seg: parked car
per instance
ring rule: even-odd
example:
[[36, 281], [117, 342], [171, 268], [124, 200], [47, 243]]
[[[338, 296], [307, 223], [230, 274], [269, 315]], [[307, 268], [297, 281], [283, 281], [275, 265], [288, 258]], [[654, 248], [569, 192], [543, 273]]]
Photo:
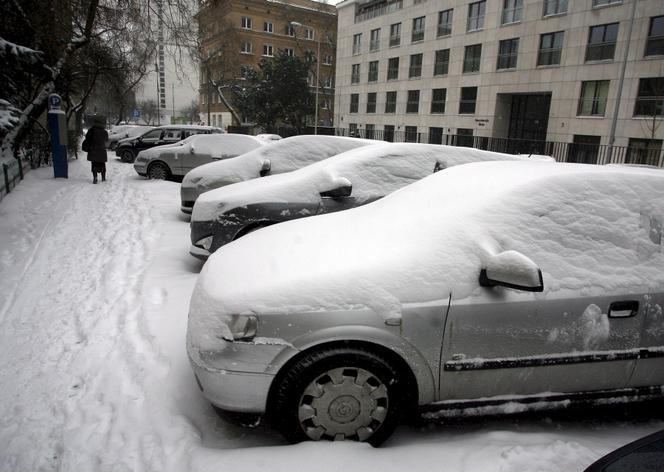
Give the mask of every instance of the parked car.
[[206, 134], [223, 133], [223, 129], [214, 127], [193, 125], [175, 125], [171, 126], [164, 126], [153, 129], [135, 137], [123, 139], [119, 141], [115, 152], [118, 157], [125, 162], [132, 163], [135, 159], [139, 152], [156, 146], [175, 143], [195, 134]]
[[653, 170], [555, 163], [513, 162], [484, 162], [457, 166], [432, 175], [371, 204], [345, 211], [286, 222], [254, 232], [214, 252], [203, 267], [191, 298], [187, 337], [187, 351], [202, 394], [221, 410], [264, 415], [288, 440], [353, 439], [376, 445], [387, 439], [402, 418], [416, 416], [423, 409], [475, 407], [509, 401], [510, 411], [539, 401], [565, 405], [569, 399], [616, 396], [616, 402], [647, 393], [661, 396], [664, 383], [664, 252], [664, 173]]
[[139, 175], [155, 179], [165, 179], [174, 176], [183, 176], [194, 168], [215, 161], [236, 157], [266, 144], [266, 143], [252, 136], [237, 134], [225, 134], [203, 134], [193, 135], [174, 144], [159, 146], [139, 152], [134, 164], [134, 168]]
[[106, 145], [107, 148], [111, 150], [115, 150], [119, 141], [123, 139], [139, 136], [155, 128], [154, 126], [132, 125], [120, 125], [113, 128], [109, 133]]
[[664, 429], [632, 442], [608, 454], [586, 468], [584, 472], [659, 472], [664, 470]]
[[[205, 192], [195, 202], [191, 220], [191, 255], [204, 259], [223, 245], [259, 228], [294, 219], [353, 208], [371, 202], [444, 168], [471, 162], [499, 160], [529, 160], [529, 158], [462, 147], [411, 143], [384, 143], [353, 149], [292, 172], [242, 182]], [[543, 159], [553, 162], [552, 158]]]
[[253, 151], [230, 161], [216, 162], [201, 166], [193, 170], [184, 177], [181, 187], [181, 210], [185, 213], [190, 214], [199, 195], [209, 190], [271, 174], [277, 174], [292, 171], [342, 152], [358, 147], [374, 144], [380, 141], [331, 136], [310, 135], [290, 137]]

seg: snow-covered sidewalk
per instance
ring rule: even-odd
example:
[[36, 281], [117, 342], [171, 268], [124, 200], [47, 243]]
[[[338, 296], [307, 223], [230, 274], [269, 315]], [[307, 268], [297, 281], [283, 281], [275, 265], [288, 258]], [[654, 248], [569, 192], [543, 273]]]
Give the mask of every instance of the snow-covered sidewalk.
[[609, 450], [664, 427], [663, 414], [651, 419], [638, 408], [634, 419], [620, 409], [616, 419], [592, 420], [592, 413], [579, 420], [560, 415], [456, 421], [449, 425], [434, 425], [418, 430], [403, 427], [381, 450], [354, 443], [311, 443], [289, 446], [267, 428], [244, 429], [222, 422], [200, 395], [188, 365], [184, 344], [188, 299], [202, 264], [188, 255], [189, 229], [187, 219], [179, 212], [179, 183], [148, 181], [136, 175], [131, 165], [118, 162], [111, 152], [107, 182], [92, 186], [88, 163], [84, 158], [70, 162], [69, 180], [53, 179], [50, 167], [33, 170], [19, 186], [0, 203], [0, 471], [68, 471], [371, 470], [392, 471], [579, 471]]

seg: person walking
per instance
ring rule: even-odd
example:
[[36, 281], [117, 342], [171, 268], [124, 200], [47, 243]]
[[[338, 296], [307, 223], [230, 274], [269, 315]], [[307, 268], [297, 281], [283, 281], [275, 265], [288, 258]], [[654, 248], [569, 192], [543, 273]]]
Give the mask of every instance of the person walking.
[[108, 134], [105, 129], [106, 121], [105, 117], [100, 115], [93, 116], [93, 125], [87, 132], [84, 140], [82, 146], [83, 151], [87, 151], [87, 160], [91, 162], [91, 169], [93, 176], [93, 183], [97, 185], [98, 181], [97, 173], [101, 173], [102, 182], [106, 181], [106, 163], [107, 159], [106, 142], [108, 138]]

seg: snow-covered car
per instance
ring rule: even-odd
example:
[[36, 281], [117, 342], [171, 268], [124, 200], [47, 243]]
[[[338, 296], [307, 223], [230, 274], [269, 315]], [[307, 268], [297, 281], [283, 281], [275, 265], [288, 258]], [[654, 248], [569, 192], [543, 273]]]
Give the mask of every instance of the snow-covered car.
[[174, 176], [183, 176], [196, 167], [209, 163], [238, 156], [265, 145], [265, 142], [251, 136], [239, 134], [225, 134], [201, 134], [193, 135], [177, 143], [155, 147], [139, 152], [134, 163], [134, 168], [139, 175], [155, 179], [165, 179]]
[[571, 399], [620, 401], [648, 394], [662, 396], [664, 381], [664, 173], [650, 170], [573, 164], [522, 162], [482, 162], [453, 167], [418, 181], [374, 203], [346, 211], [291, 221], [257, 231], [219, 249], [205, 263], [191, 298], [187, 337], [187, 352], [203, 395], [221, 410], [263, 415], [291, 441], [347, 438], [379, 444], [389, 436], [403, 415], [414, 416], [422, 409], [504, 407], [504, 411], [522, 411], [530, 405], [566, 405]]
[[[292, 172], [255, 179], [208, 191], [201, 195], [195, 203], [191, 220], [191, 254], [204, 260], [221, 246], [262, 227], [298, 218], [343, 210], [363, 205], [381, 198], [438, 170], [453, 166], [472, 162], [502, 160], [530, 160], [531, 158], [491, 152], [471, 148], [411, 143], [382, 143], [350, 150]], [[552, 162], [552, 158], [540, 158]]]
[[278, 141], [282, 139], [281, 135], [275, 134], [268, 134], [262, 133], [264, 134], [260, 134], [256, 135], [256, 138], [266, 141], [271, 142]]
[[114, 127], [108, 135], [108, 139], [106, 145], [107, 148], [111, 150], [115, 150], [120, 140], [138, 136], [156, 128], [152, 126], [134, 125], [120, 125], [115, 127]]
[[123, 161], [129, 163], [133, 163], [138, 153], [144, 150], [163, 145], [176, 143], [192, 135], [199, 134], [220, 134], [225, 132], [221, 128], [208, 126], [190, 125], [169, 125], [167, 126], [157, 127], [138, 136], [120, 140], [115, 150], [116, 155]]
[[270, 145], [253, 151], [231, 161], [215, 162], [198, 167], [187, 174], [184, 178], [181, 185], [181, 209], [183, 213], [191, 214], [195, 202], [199, 195], [209, 190], [271, 174], [278, 174], [295, 170], [321, 160], [357, 147], [375, 144], [380, 141], [344, 137], [313, 135], [291, 137], [280, 140]]

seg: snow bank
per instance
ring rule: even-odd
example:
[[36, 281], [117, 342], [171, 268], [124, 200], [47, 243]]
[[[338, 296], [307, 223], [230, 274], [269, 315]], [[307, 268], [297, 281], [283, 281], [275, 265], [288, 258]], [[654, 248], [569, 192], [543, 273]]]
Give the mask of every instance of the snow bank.
[[196, 199], [191, 220], [206, 221], [213, 219], [223, 211], [248, 204], [266, 202], [288, 202], [316, 203], [321, 200], [320, 193], [339, 187], [339, 179], [347, 179], [352, 186], [352, 195], [358, 207], [366, 202], [380, 198], [433, 173], [435, 167], [442, 169], [472, 162], [503, 160], [531, 160], [526, 156], [517, 156], [474, 149], [449, 146], [411, 143], [381, 143], [350, 150], [292, 172], [255, 179], [208, 191]]
[[317, 136], [297, 136], [281, 140], [271, 145], [253, 151], [231, 161], [210, 163], [194, 169], [186, 175], [181, 186], [196, 188], [199, 194], [210, 189], [258, 177], [264, 164], [269, 161], [270, 169], [270, 174], [277, 174], [291, 171], [351, 149], [377, 143], [372, 140], [319, 135]]
[[[441, 299], [451, 293], [455, 300], [481, 293], [477, 275], [489, 257], [507, 250], [519, 251], [540, 266], [544, 277], [544, 297], [560, 290], [629, 292], [637, 286], [640, 290], [664, 290], [664, 251], [651, 235], [652, 226], [664, 220], [664, 176], [662, 172], [555, 163], [494, 162], [458, 166], [426, 178], [379, 201], [344, 212], [291, 221], [252, 233], [218, 250], [206, 263], [192, 298], [191, 312], [202, 310], [223, 314], [244, 313], [304, 312], [368, 307], [387, 319], [400, 315], [401, 304]], [[601, 336], [601, 329], [589, 331]]]

